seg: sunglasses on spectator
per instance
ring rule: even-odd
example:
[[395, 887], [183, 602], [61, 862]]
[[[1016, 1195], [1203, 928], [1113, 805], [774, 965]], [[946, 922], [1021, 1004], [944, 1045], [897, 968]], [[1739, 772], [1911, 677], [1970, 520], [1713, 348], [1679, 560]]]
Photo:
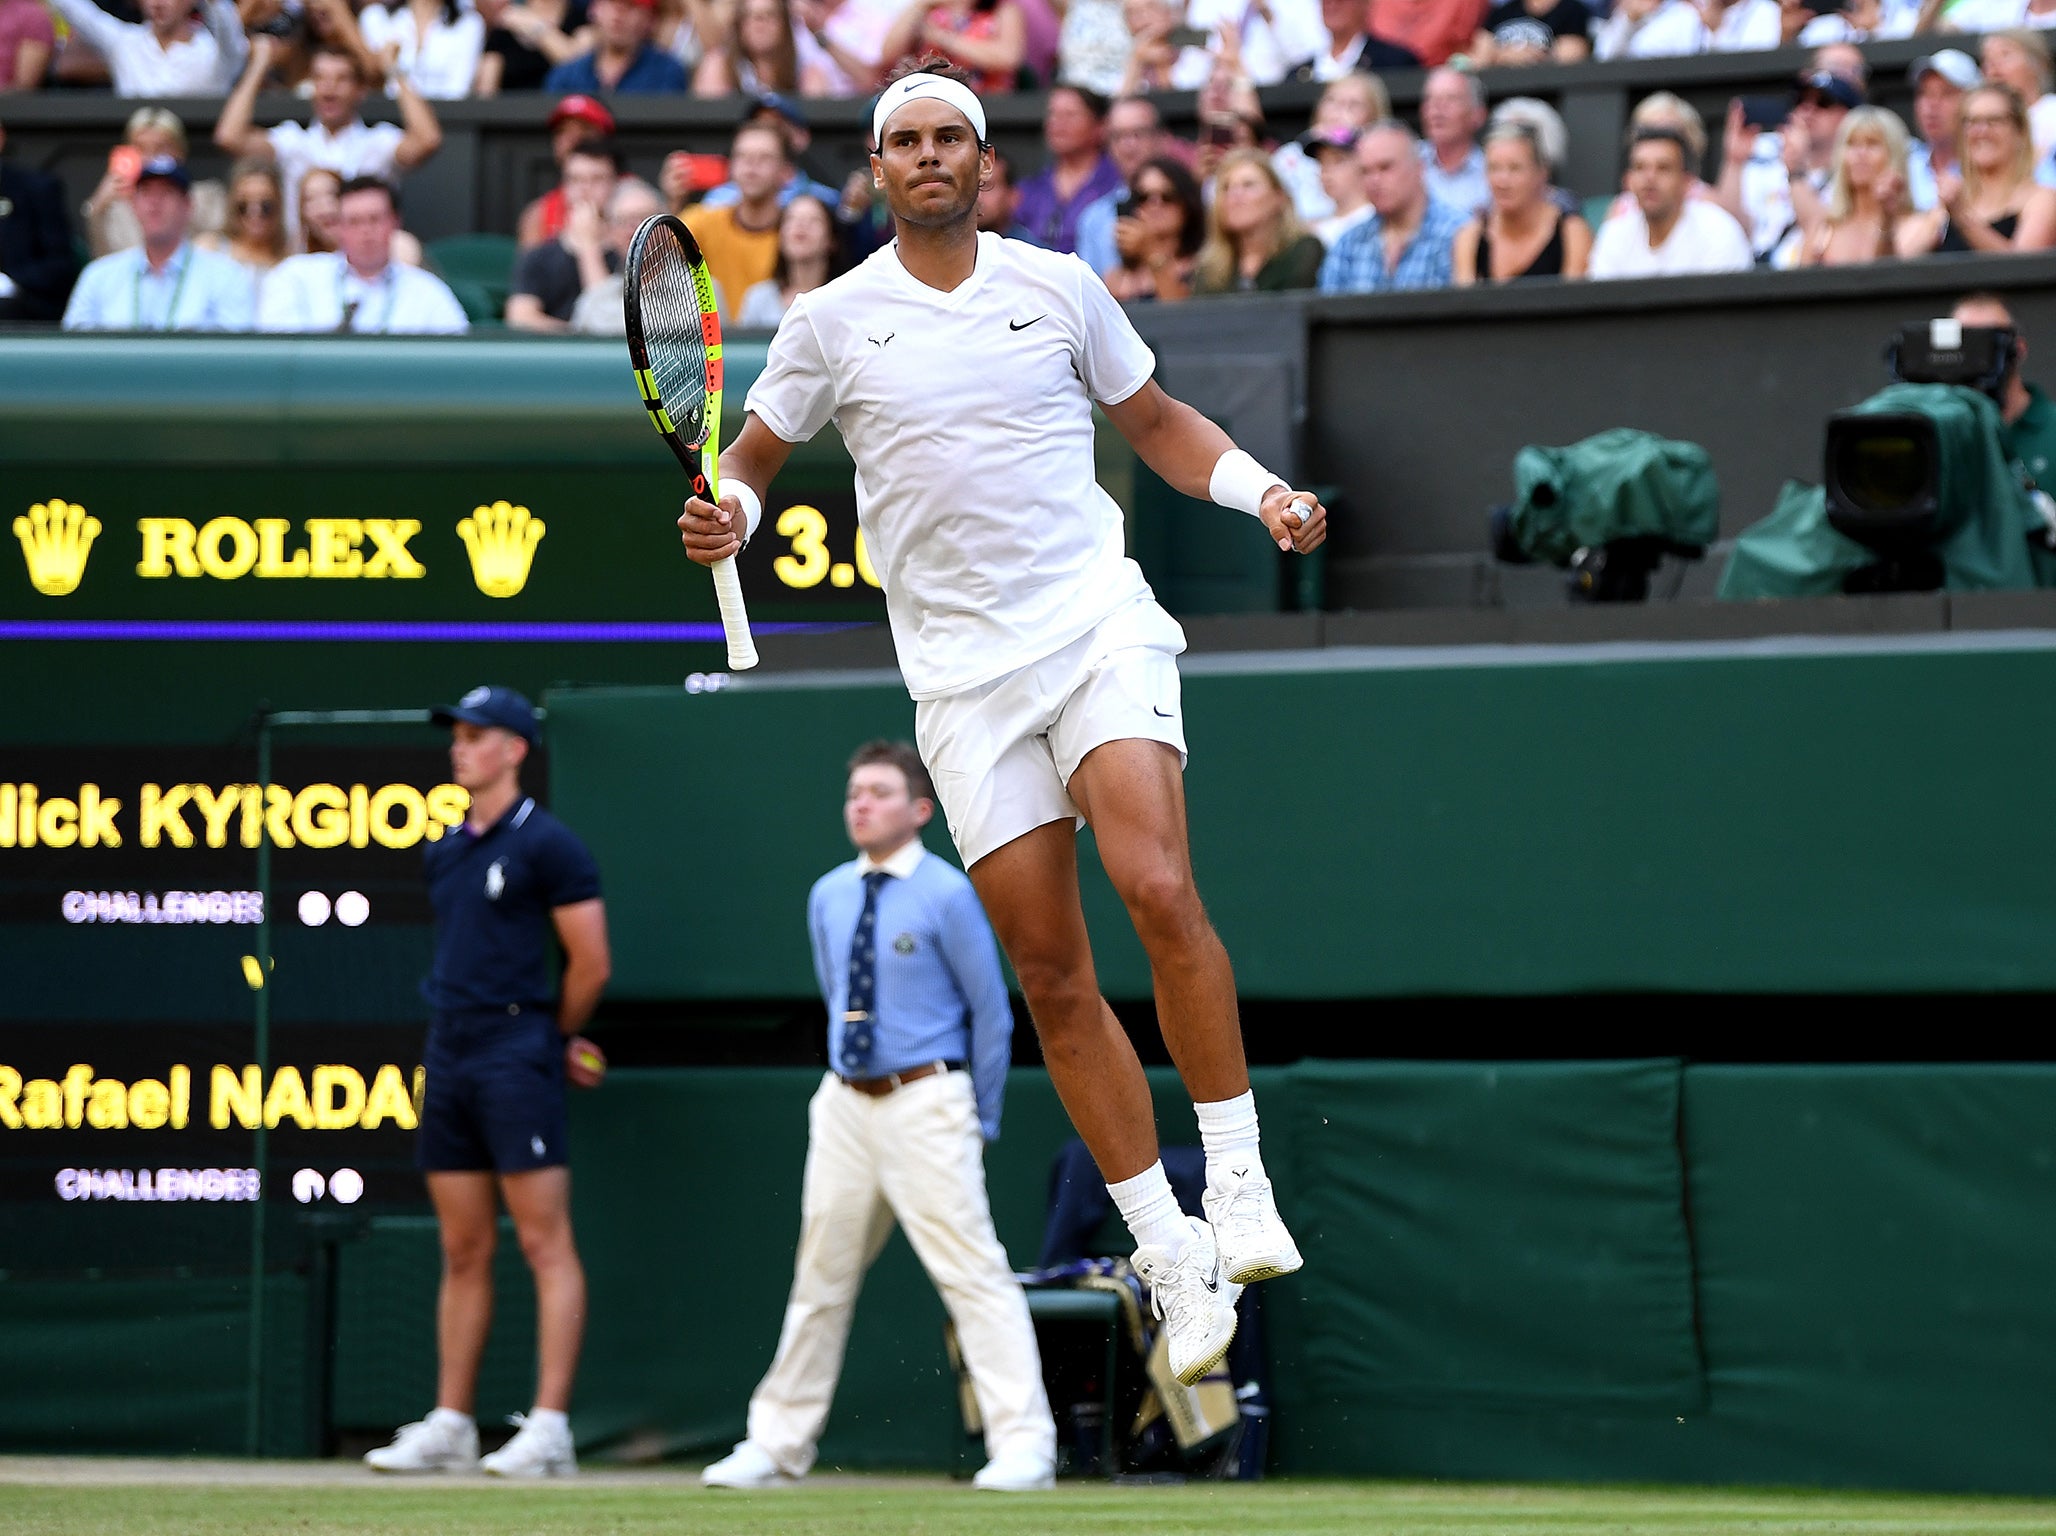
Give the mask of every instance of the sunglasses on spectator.
[[1167, 188], [1138, 188], [1134, 194], [1133, 200], [1138, 206], [1155, 203], [1169, 205], [1176, 201], [1175, 195]]
[[236, 205], [236, 213], [241, 214], [259, 213], [267, 215], [274, 214], [277, 210], [277, 205], [274, 200], [265, 199], [252, 201], [239, 201]]

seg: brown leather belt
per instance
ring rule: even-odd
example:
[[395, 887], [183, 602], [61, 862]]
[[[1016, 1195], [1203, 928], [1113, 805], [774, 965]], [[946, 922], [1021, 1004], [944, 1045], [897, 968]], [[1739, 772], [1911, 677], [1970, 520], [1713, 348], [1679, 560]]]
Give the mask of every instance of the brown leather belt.
[[904, 1085], [944, 1072], [965, 1070], [965, 1062], [935, 1061], [885, 1076], [872, 1078], [852, 1078], [838, 1074], [839, 1081], [849, 1088], [871, 1097], [885, 1097]]

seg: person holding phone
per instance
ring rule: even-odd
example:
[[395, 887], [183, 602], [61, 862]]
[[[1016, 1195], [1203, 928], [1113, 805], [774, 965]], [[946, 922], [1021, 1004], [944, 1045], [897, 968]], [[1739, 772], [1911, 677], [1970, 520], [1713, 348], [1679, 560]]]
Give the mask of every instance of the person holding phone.
[[1101, 274], [1114, 297], [1125, 302], [1154, 300], [1174, 303], [1191, 295], [1196, 261], [1207, 231], [1207, 214], [1198, 182], [1180, 160], [1161, 155], [1142, 164], [1118, 206], [1114, 237], [1118, 254], [1117, 264]]
[[[138, 107], [127, 120], [122, 142], [110, 151], [106, 173], [82, 208], [90, 248], [95, 257], [139, 246], [143, 236], [130, 202], [139, 169], [146, 161], [167, 157], [183, 162], [188, 161], [188, 137], [179, 116], [161, 106]], [[211, 179], [194, 182], [191, 189], [191, 228], [196, 237], [219, 234], [227, 225], [227, 193], [222, 183]]]

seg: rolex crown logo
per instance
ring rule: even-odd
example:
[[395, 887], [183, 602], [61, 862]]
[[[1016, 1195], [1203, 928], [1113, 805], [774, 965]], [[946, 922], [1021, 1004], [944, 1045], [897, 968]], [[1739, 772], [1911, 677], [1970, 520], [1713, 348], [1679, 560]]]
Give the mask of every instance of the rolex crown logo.
[[92, 545], [102, 529], [99, 519], [89, 516], [81, 505], [54, 500], [33, 505], [27, 515], [15, 517], [11, 527], [23, 550], [32, 584], [38, 592], [55, 597], [72, 593], [81, 582]]
[[546, 525], [526, 508], [500, 499], [489, 506], [480, 505], [456, 527], [466, 547], [474, 580], [480, 591], [491, 598], [506, 598], [520, 593], [528, 578], [536, 548], [546, 532]]

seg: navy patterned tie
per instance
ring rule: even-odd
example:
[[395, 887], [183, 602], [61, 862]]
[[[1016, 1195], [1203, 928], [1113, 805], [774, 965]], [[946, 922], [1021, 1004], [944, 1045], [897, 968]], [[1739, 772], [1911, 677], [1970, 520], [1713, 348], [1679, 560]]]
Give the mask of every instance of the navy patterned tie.
[[875, 1044], [874, 1004], [876, 989], [876, 922], [878, 894], [889, 875], [880, 869], [864, 874], [865, 899], [853, 936], [849, 962], [847, 994], [839, 1067], [846, 1077], [868, 1076]]

